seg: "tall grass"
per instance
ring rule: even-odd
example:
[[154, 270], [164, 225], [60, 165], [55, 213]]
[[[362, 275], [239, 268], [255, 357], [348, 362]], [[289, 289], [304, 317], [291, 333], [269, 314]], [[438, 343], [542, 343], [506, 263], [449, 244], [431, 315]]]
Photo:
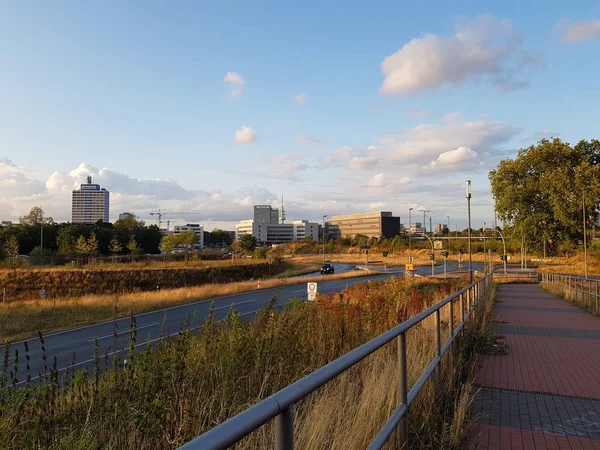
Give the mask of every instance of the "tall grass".
[[[5, 356], [0, 386], [0, 448], [103, 448], [170, 449], [180, 445], [282, 388], [442, 299], [463, 285], [464, 280], [408, 280], [393, 279], [383, 282], [367, 282], [339, 294], [323, 296], [316, 302], [291, 302], [282, 313], [272, 309], [273, 301], [251, 322], [244, 321], [231, 309], [224, 322], [214, 322], [210, 313], [199, 334], [191, 333], [185, 323], [178, 334], [138, 353], [131, 345], [126, 368], [119, 361], [99, 374], [107, 363], [101, 355], [96, 355], [94, 371], [69, 373], [61, 384], [53, 368], [42, 384], [18, 389], [12, 388], [10, 356]], [[328, 448], [350, 449], [363, 448], [386, 420], [397, 403], [395, 345], [387, 345], [296, 406], [295, 432], [299, 448], [315, 449]], [[459, 448], [464, 431], [464, 415], [472, 391], [460, 387], [468, 380], [478, 339], [478, 329], [469, 326], [442, 368], [439, 383], [429, 383], [411, 409], [410, 429], [414, 448]], [[433, 356], [432, 326], [426, 323], [411, 329], [408, 336], [410, 381], [414, 381]], [[266, 425], [246, 439], [235, 448], [270, 448], [272, 444], [272, 425]], [[442, 324], [446, 337], [449, 333], [446, 312]], [[132, 316], [132, 339], [135, 344], [135, 320]]]

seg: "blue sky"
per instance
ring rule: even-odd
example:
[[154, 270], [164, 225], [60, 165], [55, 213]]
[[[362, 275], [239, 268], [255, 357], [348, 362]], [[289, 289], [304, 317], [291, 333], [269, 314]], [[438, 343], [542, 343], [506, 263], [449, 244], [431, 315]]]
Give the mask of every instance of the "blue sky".
[[[494, 2], [431, 2], [423, 5], [403, 2], [305, 2], [293, 6], [280, 2], [0, 2], [0, 215], [3, 220], [17, 218], [37, 204], [60, 221], [70, 219], [69, 191], [89, 174], [112, 192], [111, 218], [128, 209], [149, 220], [149, 212], [160, 207], [173, 212], [173, 221], [191, 220], [231, 227], [234, 221], [250, 217], [252, 203], [277, 203], [283, 194], [290, 220], [378, 209], [391, 210], [404, 217], [409, 206], [430, 208], [435, 221], [465, 224], [464, 179], [474, 180], [474, 220], [490, 222], [494, 212], [486, 174], [501, 159], [545, 136], [556, 135], [570, 142], [598, 137], [600, 85], [597, 81], [600, 45], [600, 5], [596, 2]], [[176, 212], [199, 212], [187, 216]]]

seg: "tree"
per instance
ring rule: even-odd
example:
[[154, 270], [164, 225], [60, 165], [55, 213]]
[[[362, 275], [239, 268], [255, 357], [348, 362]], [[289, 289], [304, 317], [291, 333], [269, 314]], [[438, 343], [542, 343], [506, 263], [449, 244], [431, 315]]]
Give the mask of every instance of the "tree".
[[160, 249], [162, 253], [172, 253], [175, 249], [177, 245], [177, 241], [178, 241], [177, 235], [171, 234], [169, 235], [163, 236], [163, 237], [160, 244]]
[[7, 256], [15, 258], [18, 256], [19, 252], [19, 243], [17, 237], [13, 235], [8, 238], [5, 242], [3, 247], [4, 251]]
[[123, 219], [118, 219], [113, 226], [117, 229], [124, 229], [130, 231], [137, 230], [145, 227], [144, 221], [138, 220], [136, 218], [133, 214]]
[[212, 244], [229, 245], [232, 243], [231, 236], [229, 232], [221, 229], [215, 228], [210, 233], [210, 241]]
[[80, 235], [77, 239], [75, 243], [74, 248], [75, 253], [79, 254], [80, 255], [85, 255], [89, 253], [88, 241], [87, 240], [84, 235]]
[[131, 236], [131, 237], [127, 245], [127, 248], [133, 256], [139, 252], [138, 246], [136, 240], [134, 236]]
[[42, 208], [37, 206], [31, 207], [30, 213], [24, 216], [20, 217], [19, 221], [21, 225], [30, 226], [35, 226], [45, 224], [54, 224], [54, 220], [50, 217], [45, 217], [44, 212]]
[[249, 234], [243, 234], [238, 239], [240, 251], [241, 251], [245, 253], [249, 253], [253, 252], [257, 245], [257, 240], [253, 235]]
[[95, 233], [93, 231], [90, 236], [87, 240], [87, 247], [88, 253], [93, 255], [97, 253], [98, 251], [98, 241]]
[[109, 250], [111, 254], [115, 255], [121, 252], [122, 252], [123, 248], [119, 240], [115, 237], [113, 237], [110, 242], [109, 245]]
[[582, 209], [584, 197], [587, 205], [586, 216], [591, 217], [600, 199], [600, 165], [594, 163], [596, 149], [600, 150], [597, 140], [590, 143], [582, 141], [573, 147], [557, 138], [551, 141], [544, 139], [534, 146], [520, 150], [514, 160], [508, 159], [501, 161], [496, 169], [491, 171], [489, 175], [498, 216], [506, 225], [508, 235], [519, 240], [524, 239], [528, 247], [541, 251], [545, 244], [547, 251], [552, 255], [565, 240], [573, 242], [582, 238], [583, 231], [582, 220]]

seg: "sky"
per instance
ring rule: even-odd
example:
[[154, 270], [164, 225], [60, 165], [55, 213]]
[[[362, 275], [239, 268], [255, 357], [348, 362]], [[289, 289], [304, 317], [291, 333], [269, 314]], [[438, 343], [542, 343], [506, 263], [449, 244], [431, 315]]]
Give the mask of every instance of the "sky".
[[238, 220], [252, 218], [252, 204], [280, 205], [283, 195], [287, 219], [322, 220], [322, 216], [378, 210], [391, 211], [407, 224], [408, 208], [429, 210], [433, 223], [451, 223], [451, 229], [466, 227], [465, 180], [472, 180], [473, 227], [492, 222], [495, 213], [487, 173], [503, 160], [543, 138], [558, 137], [573, 144], [582, 139], [599, 138], [600, 2], [546, 2], [396, 2], [333, 2], [307, 1], [295, 4], [277, 1], [201, 2], [194, 1], [12, 2], [0, 0], [0, 220], [16, 220], [33, 206], [40, 206], [57, 221], [69, 221], [71, 193], [89, 175], [111, 192], [111, 221], [127, 210], [150, 224], [157, 221], [150, 213], [161, 209], [172, 225], [191, 222], [231, 229]]

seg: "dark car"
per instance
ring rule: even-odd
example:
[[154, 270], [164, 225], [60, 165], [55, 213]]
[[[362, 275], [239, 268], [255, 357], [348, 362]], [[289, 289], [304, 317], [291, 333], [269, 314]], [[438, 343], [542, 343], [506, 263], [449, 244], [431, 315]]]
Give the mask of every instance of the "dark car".
[[334, 267], [332, 264], [326, 263], [324, 264], [323, 264], [320, 270], [321, 274], [333, 274], [334, 272]]

